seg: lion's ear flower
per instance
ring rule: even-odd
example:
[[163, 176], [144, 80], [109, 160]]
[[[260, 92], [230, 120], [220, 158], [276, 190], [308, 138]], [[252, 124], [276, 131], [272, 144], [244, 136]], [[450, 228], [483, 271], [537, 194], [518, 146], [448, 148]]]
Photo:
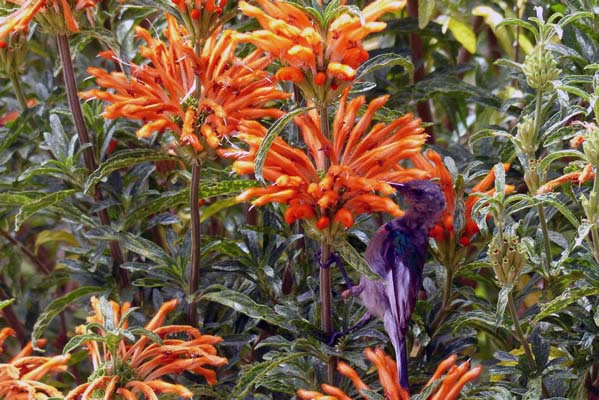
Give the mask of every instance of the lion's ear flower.
[[[307, 151], [290, 145], [280, 138], [275, 139], [270, 149], [263, 168], [263, 176], [270, 186], [250, 189], [237, 196], [240, 201], [252, 200], [252, 205], [261, 206], [271, 202], [289, 205], [285, 213], [285, 219], [289, 224], [299, 219], [311, 219], [317, 228], [323, 230], [334, 224], [340, 228], [348, 228], [352, 226], [356, 217], [365, 213], [383, 212], [396, 217], [404, 213], [390, 197], [395, 191], [388, 183], [428, 177], [428, 172], [403, 166], [401, 162], [419, 152], [427, 137], [419, 121], [410, 113], [390, 123], [376, 123], [371, 127], [375, 112], [387, 102], [388, 95], [371, 100], [362, 116], [357, 118], [360, 108], [366, 104], [365, 96], [360, 96], [348, 101], [346, 91], [340, 102], [332, 127], [332, 141], [320, 131], [320, 115], [314, 110], [294, 119], [300, 129]], [[237, 159], [232, 167], [239, 174], [253, 173], [256, 154], [267, 130], [257, 123], [245, 123], [238, 137], [250, 147], [247, 151], [231, 149], [223, 152]], [[326, 156], [331, 164], [325, 172], [323, 163]]]
[[[78, 0], [74, 1], [62, 0], [30, 0], [20, 1], [14, 0], [10, 2], [18, 4], [19, 8], [12, 12], [12, 13], [0, 18], [0, 46], [6, 41], [6, 37], [15, 33], [27, 31], [31, 22], [40, 12], [47, 14], [43, 22], [52, 33], [59, 34], [66, 34], [70, 32], [74, 33], [79, 32], [79, 25], [75, 17], [76, 14], [84, 10], [88, 11], [95, 6], [98, 1], [94, 0]], [[91, 18], [88, 13], [88, 18]]]
[[[104, 338], [101, 343], [92, 340], [85, 342], [89, 357], [96, 372], [89, 381], [75, 388], [66, 396], [65, 400], [82, 400], [91, 399], [91, 393], [98, 390], [104, 391], [106, 398], [113, 398], [118, 395], [125, 399], [137, 399], [142, 395], [148, 398], [157, 398], [157, 394], [170, 394], [185, 398], [192, 398], [193, 393], [184, 386], [162, 379], [188, 372], [203, 376], [210, 385], [217, 383], [216, 372], [212, 369], [227, 364], [227, 359], [217, 355], [215, 345], [222, 341], [220, 337], [201, 334], [198, 329], [185, 325], [171, 325], [163, 326], [168, 313], [174, 310], [179, 303], [176, 299], [165, 302], [154, 316], [144, 327], [146, 333], [130, 344], [127, 340], [133, 333], [122, 334], [122, 330], [129, 330], [127, 319], [131, 308], [128, 303], [121, 305], [110, 301], [111, 319], [102, 313], [108, 303], [101, 304], [102, 300], [92, 298], [93, 313], [87, 320], [92, 330], [98, 330], [97, 334]], [[80, 334], [89, 333], [86, 326], [77, 329]], [[115, 336], [119, 339], [110, 349], [109, 344]], [[109, 326], [109, 319], [116, 328]], [[133, 329], [127, 332], [140, 332]], [[98, 323], [103, 329], [97, 329]], [[188, 339], [180, 339], [184, 335]]]
[[[70, 357], [68, 354], [51, 357], [32, 356], [33, 346], [30, 342], [19, 352], [6, 363], [0, 363], [0, 398], [5, 399], [32, 399], [52, 397], [62, 397], [62, 393], [57, 389], [41, 381], [49, 375], [66, 371], [67, 367], [66, 364]], [[5, 340], [16, 333], [10, 328], [5, 328], [0, 331], [0, 353], [3, 353], [3, 345]], [[46, 342], [44, 339], [36, 341], [38, 346], [44, 346]]]
[[[231, 31], [216, 32], [206, 40], [199, 56], [195, 53], [189, 33], [172, 15], [167, 15], [166, 41], [153, 38], [150, 32], [140, 27], [136, 27], [136, 35], [147, 43], [139, 48], [144, 64], [130, 64], [130, 77], [121, 72], [108, 72], [100, 68], [90, 67], [87, 71], [96, 78], [96, 83], [104, 89], [95, 89], [80, 93], [83, 99], [99, 99], [108, 103], [103, 115], [108, 119], [125, 118], [142, 121], [142, 126], [137, 132], [138, 137], [147, 137], [155, 133], [170, 130], [178, 137], [180, 145], [190, 146], [198, 153], [208, 148], [217, 149], [223, 140], [238, 130], [242, 121], [268, 117], [277, 118], [285, 113], [281, 110], [265, 106], [272, 101], [286, 99], [290, 95], [276, 89], [276, 82], [265, 69], [271, 62], [262, 51], [256, 50], [243, 57], [236, 56], [237, 45]], [[110, 52], [104, 52], [99, 56], [117, 62], [116, 56]], [[202, 90], [197, 89], [198, 81]]]
[[[478, 378], [482, 372], [482, 366], [471, 367], [468, 360], [456, 366], [457, 356], [452, 355], [439, 364], [434, 374], [426, 385], [423, 390], [434, 384], [433, 392], [429, 395], [428, 400], [456, 400], [466, 384]], [[377, 370], [384, 397], [391, 400], [409, 400], [410, 394], [397, 382], [397, 369], [395, 361], [380, 348], [373, 350], [368, 347], [365, 351], [366, 357], [373, 363]], [[353, 400], [350, 396], [338, 387], [322, 384], [322, 392], [301, 389], [297, 391], [298, 398], [305, 400]], [[349, 379], [358, 393], [364, 390], [370, 390], [356, 371], [342, 360], [337, 367], [338, 372]], [[364, 399], [368, 398], [363, 394]]]
[[405, 1], [387, 0], [375, 0], [364, 8], [359, 16], [349, 12], [343, 12], [344, 6], [340, 4], [337, 16], [325, 26], [313, 15], [294, 3], [277, 0], [257, 0], [257, 7], [245, 1], [239, 1], [239, 8], [242, 13], [257, 20], [262, 29], [246, 33], [237, 33], [236, 37], [238, 41], [250, 43], [280, 59], [284, 65], [277, 74], [277, 78], [294, 82], [303, 91], [306, 98], [312, 101], [324, 103], [335, 98], [355, 79], [359, 67], [370, 57], [362, 44], [362, 40], [372, 33], [380, 32], [386, 28], [386, 23], [378, 21], [384, 14], [401, 10], [405, 5]]

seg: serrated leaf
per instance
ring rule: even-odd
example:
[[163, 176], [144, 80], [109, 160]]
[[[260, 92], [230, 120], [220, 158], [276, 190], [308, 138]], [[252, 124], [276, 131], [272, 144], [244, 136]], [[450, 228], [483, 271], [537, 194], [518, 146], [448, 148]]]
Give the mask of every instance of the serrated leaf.
[[584, 297], [599, 295], [599, 287], [586, 287], [582, 288], [572, 288], [566, 289], [566, 291], [551, 301], [540, 305], [540, 312], [534, 317], [534, 322], [538, 323], [545, 318], [553, 314], [556, 314], [566, 309], [566, 307]]
[[231, 207], [240, 203], [241, 202], [235, 198], [237, 197], [231, 197], [233, 198], [228, 198], [217, 201], [213, 203], [207, 207], [202, 210], [200, 217], [200, 222], [203, 222], [217, 213], [227, 208]]
[[210, 301], [230, 307], [236, 311], [255, 319], [259, 319], [267, 322], [273, 325], [288, 329], [287, 319], [279, 315], [270, 307], [256, 303], [253, 299], [242, 293], [232, 290], [220, 285], [214, 285], [206, 289], [210, 291], [201, 295], [201, 301]]
[[100, 165], [95, 171], [90, 174], [85, 184], [84, 193], [89, 194], [94, 194], [96, 185], [101, 181], [113, 172], [123, 168], [131, 167], [142, 162], [168, 160], [178, 160], [178, 158], [168, 154], [164, 151], [160, 150], [146, 149], [136, 149], [134, 150], [124, 150], [116, 153], [111, 157]]
[[255, 160], [255, 169], [254, 173], [256, 178], [259, 182], [264, 183], [263, 170], [266, 159], [271, 146], [279, 135], [292, 120], [294, 118], [302, 114], [311, 109], [308, 107], [304, 107], [293, 110], [282, 116], [275, 121], [268, 130], [258, 149]]
[[[475, 34], [471, 27], [463, 22], [453, 17], [449, 17], [448, 24], [448, 28], [455, 38], [469, 53], [474, 54], [476, 51], [476, 41], [477, 39]], [[434, 3], [434, 0], [429, 2]]]
[[387, 53], [378, 55], [366, 61], [358, 69], [356, 75], [356, 80], [361, 80], [368, 74], [380, 69], [387, 68], [397, 65], [402, 66], [408, 73], [412, 82], [414, 74], [414, 65], [410, 59], [394, 53]]
[[97, 342], [104, 343], [104, 337], [98, 334], [91, 334], [85, 334], [76, 336], [71, 338], [63, 348], [63, 354], [69, 353], [74, 349], [88, 342]]
[[508, 304], [509, 294], [513, 289], [513, 285], [506, 285], [501, 288], [498, 296], [496, 312], [496, 326], [500, 326], [502, 323], [506, 308]]
[[93, 229], [85, 233], [85, 237], [110, 241], [115, 240], [119, 242], [126, 249], [162, 265], [167, 265], [171, 262], [171, 258], [164, 252], [164, 250], [153, 242], [138, 236], [128, 233], [117, 232], [113, 228], [106, 226], [102, 226]]
[[359, 273], [361, 276], [365, 276], [371, 280], [378, 280], [382, 278], [370, 269], [366, 261], [354, 247], [345, 239], [339, 239], [333, 243], [333, 248], [349, 266]]
[[65, 243], [71, 246], [77, 246], [80, 244], [71, 232], [65, 231], [60, 231], [44, 230], [39, 233], [36, 238], [34, 246], [34, 253], [37, 254], [39, 247], [48, 243], [61, 242]]
[[419, 29], [423, 29], [427, 26], [433, 15], [435, 11], [436, 1], [434, 0], [418, 0], [418, 25]]
[[286, 354], [263, 362], [253, 364], [253, 365], [242, 372], [239, 382], [235, 387], [232, 392], [231, 398], [236, 399], [240, 399], [244, 398], [256, 387], [260, 386], [261, 381], [271, 372], [281, 365], [296, 359], [309, 356], [309, 353], [299, 352], [297, 353]]
[[42, 335], [47, 327], [53, 319], [69, 305], [80, 298], [105, 291], [107, 288], [92, 286], [82, 286], [68, 293], [61, 297], [56, 299], [50, 303], [39, 317], [34, 325], [32, 333], [32, 343], [35, 350], [43, 351], [37, 347], [37, 341]]
[[15, 219], [15, 230], [19, 230], [23, 222], [31, 216], [45, 208], [52, 206], [60, 202], [66, 198], [78, 192], [76, 189], [70, 189], [52, 193], [29, 202], [21, 207]]
[[0, 310], [4, 309], [5, 308], [14, 302], [16, 300], [13, 298], [9, 299], [3, 300], [0, 301]]

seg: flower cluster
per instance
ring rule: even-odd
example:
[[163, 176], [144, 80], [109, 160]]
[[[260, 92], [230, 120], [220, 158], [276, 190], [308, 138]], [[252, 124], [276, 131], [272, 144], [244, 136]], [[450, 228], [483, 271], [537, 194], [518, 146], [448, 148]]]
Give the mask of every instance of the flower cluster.
[[[207, 367], [218, 367], [227, 363], [227, 359], [218, 356], [214, 345], [223, 340], [219, 337], [202, 334], [195, 328], [184, 325], [162, 326], [168, 313], [174, 310], [179, 302], [175, 299], [164, 303], [153, 317], [140, 332], [143, 336], [130, 345], [125, 339], [128, 335], [116, 336], [128, 327], [127, 318], [131, 310], [129, 303], [121, 305], [115, 302], [109, 302], [112, 314], [107, 316], [98, 298], [92, 298], [93, 315], [87, 318], [88, 325], [79, 327], [78, 333], [90, 337], [85, 343], [95, 372], [87, 382], [74, 389], [66, 396], [66, 400], [80, 400], [91, 399], [92, 392], [103, 390], [105, 398], [112, 398], [117, 394], [128, 400], [138, 399], [141, 393], [148, 398], [155, 398], [160, 393], [176, 395], [185, 398], [192, 398], [192, 392], [184, 386], [167, 382], [161, 378], [169, 375], [180, 374], [186, 371], [204, 376], [209, 384], [216, 384], [216, 372]], [[187, 335], [189, 340], [168, 338], [172, 335]], [[92, 329], [99, 330], [94, 334], [90, 335]]]
[[[268, 102], [287, 98], [288, 94], [278, 91], [274, 81], [265, 69], [271, 62], [259, 49], [242, 58], [235, 56], [237, 46], [229, 30], [220, 34], [214, 33], [206, 42], [200, 55], [196, 54], [187, 32], [183, 26], [179, 25], [173, 16], [167, 15], [166, 43], [158, 39], [154, 39], [148, 31], [136, 26], [136, 34], [145, 41], [146, 45], [140, 47], [140, 53], [147, 63], [141, 65], [131, 64], [129, 76], [122, 72], [108, 72], [100, 68], [90, 67], [87, 71], [95, 77], [98, 85], [115, 92], [95, 89], [79, 94], [84, 99], [98, 98], [112, 104], [106, 107], [104, 117], [111, 119], [121, 117], [143, 121], [143, 126], [136, 132], [140, 138], [168, 129], [176, 133], [181, 145], [191, 145], [195, 151], [200, 152], [207, 148], [218, 148], [223, 138], [236, 131], [242, 120], [281, 116], [284, 112], [274, 108], [263, 108]], [[110, 50], [101, 54], [104, 58], [119, 61]]]
[[[33, 348], [31, 343], [28, 343], [20, 352], [10, 359], [9, 363], [0, 363], [0, 398], [5, 399], [33, 399], [53, 397], [62, 397], [62, 393], [51, 385], [41, 382], [41, 380], [52, 374], [66, 371], [67, 367], [66, 363], [70, 358], [69, 354], [60, 356], [48, 357], [32, 356]], [[3, 353], [3, 345], [5, 340], [16, 333], [10, 328], [3, 328], [0, 332], [0, 354]], [[38, 340], [36, 345], [43, 346], [46, 344], [46, 340]]]
[[62, 0], [11, 0], [9, 1], [16, 4], [20, 7], [10, 14], [0, 18], [0, 47], [6, 46], [6, 37], [12, 34], [27, 31], [30, 23], [36, 16], [40, 15], [45, 23], [57, 33], [65, 34], [69, 32], [79, 32], [79, 25], [74, 15], [84, 10], [89, 11], [96, 6], [97, 0], [78, 0], [74, 1]]
[[235, 36], [241, 41], [251, 43], [268, 52], [285, 64], [276, 74], [279, 79], [292, 81], [301, 88], [308, 99], [326, 101], [334, 98], [355, 78], [358, 67], [370, 57], [362, 45], [362, 40], [371, 33], [385, 30], [386, 24], [377, 20], [386, 13], [400, 10], [405, 5], [405, 1], [389, 0], [376, 0], [363, 9], [360, 16], [346, 12], [340, 14], [324, 26], [322, 21], [317, 21], [315, 17], [296, 4], [282, 1], [257, 0], [259, 7], [254, 6], [245, 1], [239, 3], [240, 10], [246, 15], [257, 19], [263, 29], [247, 33], [240, 33]]
[[[477, 366], [471, 369], [468, 360], [456, 366], [457, 356], [453, 355], [439, 364], [434, 374], [424, 388], [435, 385], [433, 391], [427, 399], [432, 400], [456, 400], [464, 386], [469, 382], [479, 377], [482, 372], [482, 366]], [[397, 379], [397, 367], [395, 361], [380, 348], [373, 350], [368, 347], [365, 351], [366, 357], [374, 364], [378, 372], [379, 380], [386, 399], [393, 400], [409, 400], [410, 395], [399, 383]], [[351, 397], [338, 387], [323, 384], [322, 389], [325, 394], [319, 392], [300, 389], [297, 393], [302, 400], [351, 400]], [[350, 379], [359, 394], [363, 390], [370, 390], [369, 386], [365, 383], [355, 370], [344, 362], [339, 362], [337, 368], [340, 374]], [[369, 397], [362, 395], [365, 399]]]
[[[281, 139], [275, 141], [269, 152], [264, 165], [264, 179], [272, 183], [269, 187], [248, 189], [237, 198], [243, 202], [253, 198], [253, 204], [258, 206], [273, 202], [288, 204], [284, 219], [290, 224], [299, 219], [314, 219], [319, 229], [325, 229], [333, 222], [349, 227], [353, 225], [355, 217], [363, 213], [384, 212], [396, 217], [402, 215], [401, 209], [389, 196], [396, 191], [386, 182], [399, 182], [416, 178], [421, 179], [427, 176], [422, 170], [405, 168], [399, 162], [417, 154], [427, 138], [419, 120], [408, 114], [390, 123], [377, 123], [369, 129], [375, 112], [387, 102], [388, 96], [380, 97], [371, 101], [363, 115], [356, 121], [359, 109], [366, 104], [365, 96], [360, 96], [348, 101], [346, 91], [341, 99], [333, 124], [332, 140], [327, 138], [320, 128], [320, 115], [314, 110], [295, 118], [295, 123], [299, 126], [309, 154], [288, 144]], [[248, 144], [249, 151], [231, 149], [225, 153], [238, 159], [232, 167], [239, 174], [254, 173], [255, 157], [265, 133], [264, 129], [257, 125], [245, 126], [239, 138]], [[325, 172], [325, 158], [331, 162]]]
[[224, 17], [223, 12], [227, 4], [227, 0], [172, 0], [176, 7], [187, 29], [196, 41], [201, 41], [205, 38], [211, 36], [224, 22]]

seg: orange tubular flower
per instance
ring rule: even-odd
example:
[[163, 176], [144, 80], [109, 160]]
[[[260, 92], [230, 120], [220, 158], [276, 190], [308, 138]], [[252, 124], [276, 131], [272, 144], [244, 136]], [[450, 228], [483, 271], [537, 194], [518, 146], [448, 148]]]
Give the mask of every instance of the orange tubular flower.
[[[482, 366], [477, 366], [471, 369], [468, 361], [456, 366], [457, 356], [453, 355], [439, 364], [434, 374], [425, 387], [436, 384], [436, 388], [427, 400], [456, 400], [465, 385], [479, 377], [482, 372]], [[376, 367], [385, 398], [392, 400], [409, 400], [410, 394], [397, 382], [397, 369], [395, 361], [379, 348], [373, 350], [368, 347], [365, 351], [366, 356]], [[300, 389], [297, 393], [299, 398], [305, 400], [352, 400], [352, 398], [340, 389], [330, 385], [323, 384], [322, 389], [325, 394], [319, 392]], [[370, 390], [360, 377], [357, 372], [342, 360], [337, 367], [338, 372], [351, 380], [358, 393], [362, 390]], [[363, 394], [364, 399], [368, 398]], [[440, 383], [435, 383], [440, 380]]]
[[[152, 37], [148, 31], [140, 27], [136, 28], [136, 34], [148, 44], [140, 47], [140, 53], [149, 63], [141, 65], [132, 64], [130, 77], [121, 72], [108, 72], [99, 68], [91, 67], [87, 71], [95, 77], [98, 85], [106, 89], [113, 89], [115, 93], [103, 90], [91, 90], [79, 94], [84, 99], [98, 98], [112, 104], [106, 107], [104, 117], [111, 119], [122, 117], [141, 121], [145, 124], [136, 132], [140, 138], [168, 129], [176, 133], [181, 145], [191, 145], [198, 153], [206, 147], [217, 148], [221, 140], [237, 130], [242, 120], [269, 117], [277, 118], [283, 114], [281, 110], [263, 107], [267, 102], [288, 98], [288, 94], [276, 90], [274, 81], [264, 69], [270, 62], [259, 49], [242, 58], [235, 56], [236, 44], [233, 40], [231, 31], [226, 31], [220, 35], [213, 34], [207, 41], [199, 58], [195, 53], [186, 30], [171, 16], [167, 15], [166, 43]], [[117, 62], [115, 55], [110, 52], [103, 52], [101, 56]], [[201, 84], [201, 97], [197, 99], [196, 73]]]
[[[62, 393], [55, 388], [39, 381], [51, 374], [66, 371], [67, 365], [66, 364], [70, 357], [69, 355], [63, 355], [52, 357], [47, 357], [31, 356], [33, 348], [30, 342], [8, 362], [4, 364], [0, 363], [0, 398], [5, 399], [32, 399], [52, 397], [62, 397]], [[2, 353], [2, 346], [7, 337], [16, 335], [11, 328], [5, 328], [0, 331], [0, 353]], [[45, 340], [38, 340], [38, 346], [44, 346], [46, 342]]]
[[[95, 341], [85, 342], [95, 373], [88, 382], [77, 387], [66, 396], [64, 400], [78, 400], [95, 399], [92, 394], [98, 390], [103, 390], [103, 399], [111, 399], [119, 395], [124, 399], [139, 399], [142, 395], [149, 399], [157, 399], [158, 394], [172, 394], [182, 398], [192, 398], [193, 393], [184, 386], [161, 380], [168, 375], [178, 375], [184, 372], [190, 372], [204, 376], [209, 384], [216, 384], [216, 373], [207, 367], [218, 367], [227, 363], [227, 359], [218, 356], [214, 345], [222, 341], [220, 337], [201, 334], [199, 330], [191, 326], [181, 325], [162, 326], [168, 313], [177, 307], [179, 301], [175, 299], [164, 303], [150, 321], [144, 327], [162, 340], [158, 343], [145, 335], [133, 343], [127, 343], [123, 337], [115, 347], [117, 360], [113, 360], [108, 347], [108, 340], [104, 346]], [[95, 323], [106, 327], [98, 332], [101, 336], [106, 337], [108, 330], [105, 324], [105, 318], [100, 308], [100, 301], [96, 298], [91, 299], [94, 315], [87, 318], [88, 323]], [[126, 313], [130, 308], [129, 302], [121, 305], [110, 301], [115, 326], [122, 322], [122, 329], [127, 329]], [[86, 327], [78, 327], [78, 333], [85, 334]], [[180, 339], [181, 335], [187, 335], [188, 340]], [[176, 335], [177, 339], [167, 338], [171, 335]]]
[[[275, 140], [265, 161], [263, 175], [272, 185], [265, 188], [255, 188], [245, 191], [237, 198], [241, 201], [253, 200], [253, 205], [262, 205], [272, 202], [290, 204], [284, 216], [289, 224], [298, 219], [317, 219], [319, 228], [324, 229], [332, 222], [345, 227], [352, 226], [355, 217], [364, 213], [383, 212], [396, 216], [402, 215], [400, 208], [389, 196], [396, 191], [386, 182], [399, 182], [417, 178], [428, 178], [428, 172], [415, 169], [405, 169], [399, 162], [418, 153], [427, 138], [419, 120], [408, 114], [389, 124], [379, 123], [369, 129], [375, 111], [384, 105], [389, 96], [384, 96], [373, 100], [357, 124], [356, 119], [359, 108], [367, 102], [363, 96], [347, 101], [347, 90], [340, 102], [339, 108], [333, 124], [332, 141], [324, 137], [319, 128], [320, 124], [318, 113], [312, 112], [296, 118], [295, 122], [300, 128], [309, 153], [289, 145], [279, 138]], [[258, 124], [246, 124], [239, 137], [249, 145], [249, 152], [235, 149], [223, 150], [225, 156], [238, 158], [232, 167], [240, 174], [254, 173], [254, 157], [267, 130]], [[318, 172], [323, 170], [325, 153], [332, 163], [322, 177]]]
[[78, 0], [74, 1], [62, 0], [9, 0], [9, 2], [16, 4], [20, 7], [12, 13], [0, 19], [0, 45], [5, 42], [5, 38], [10, 34], [27, 31], [30, 23], [40, 12], [45, 13], [47, 22], [59, 20], [52, 25], [58, 33], [79, 32], [79, 26], [73, 14], [78, 13], [85, 9], [88, 13], [88, 19], [90, 9], [94, 7], [98, 1], [94, 0]]
[[[325, 27], [321, 27], [315, 17], [292, 3], [278, 0], [257, 0], [259, 7], [254, 6], [245, 1], [239, 1], [239, 8], [245, 15], [255, 18], [263, 29], [248, 33], [240, 33], [235, 36], [241, 41], [251, 43], [278, 58], [287, 66], [280, 70], [276, 77], [283, 80], [291, 80], [301, 88], [308, 99], [315, 100], [324, 96], [333, 99], [355, 78], [358, 67], [369, 58], [368, 52], [363, 47], [361, 41], [371, 33], [385, 30], [386, 24], [377, 20], [384, 14], [402, 9], [405, 4], [405, 0], [375, 0], [362, 10], [362, 18], [349, 13], [341, 13]], [[305, 83], [299, 77], [306, 78]], [[290, 68], [296, 72], [290, 73]]]
[[[430, 235], [438, 244], [442, 242], [455, 241], [456, 235], [454, 231], [453, 220], [456, 208], [456, 202], [452, 176], [445, 166], [441, 155], [430, 149], [425, 152], [426, 157], [420, 153], [415, 155], [411, 159], [416, 167], [423, 170], [428, 171], [433, 178], [437, 178], [442, 189], [446, 197], [447, 205], [443, 215], [439, 220], [438, 224], [431, 230]], [[490, 189], [493, 185], [495, 181], [495, 173], [492, 168], [488, 175], [473, 187], [464, 202], [464, 209], [465, 225], [461, 232], [457, 232], [458, 241], [463, 246], [469, 246], [473, 236], [479, 232], [479, 228], [472, 218], [472, 211], [475, 204], [478, 200], [478, 197], [473, 195], [475, 193], [485, 193], [489, 195], [493, 195], [495, 188]], [[513, 185], [506, 185], [506, 193], [510, 193], [515, 189]], [[507, 172], [509, 168], [509, 164], [504, 164], [504, 168]]]

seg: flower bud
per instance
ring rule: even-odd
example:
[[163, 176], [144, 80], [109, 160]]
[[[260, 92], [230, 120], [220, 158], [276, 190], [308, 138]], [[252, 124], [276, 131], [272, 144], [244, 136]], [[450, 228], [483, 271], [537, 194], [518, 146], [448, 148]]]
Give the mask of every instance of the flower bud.
[[543, 47], [537, 46], [533, 50], [525, 59], [523, 66], [523, 71], [526, 77], [528, 85], [533, 89], [548, 90], [552, 88], [552, 81], [557, 80], [561, 72], [561, 70], [557, 68], [557, 63], [550, 51], [545, 50]]
[[535, 139], [535, 134], [534, 119], [529, 116], [524, 116], [521, 122], [517, 126], [517, 132], [516, 137], [518, 146], [520, 151], [525, 154], [534, 154], [538, 146]]
[[503, 239], [498, 235], [493, 237], [489, 246], [488, 255], [491, 264], [496, 274], [496, 279], [503, 285], [512, 284], [516, 284], [520, 274], [527, 261], [527, 256], [521, 243], [518, 236], [507, 233], [504, 233]]

